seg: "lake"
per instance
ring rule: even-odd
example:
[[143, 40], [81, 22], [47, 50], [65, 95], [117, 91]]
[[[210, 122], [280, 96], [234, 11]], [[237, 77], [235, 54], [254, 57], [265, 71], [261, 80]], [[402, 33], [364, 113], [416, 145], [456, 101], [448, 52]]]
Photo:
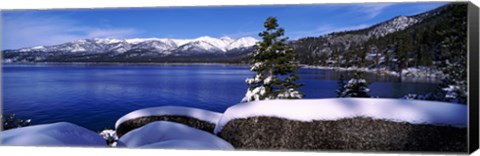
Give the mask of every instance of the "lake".
[[[149, 107], [170, 105], [194, 107], [213, 111], [222, 112], [232, 105], [239, 103], [245, 94], [248, 87], [244, 79], [254, 76], [247, 66], [221, 65], [18, 65], [4, 64], [2, 68], [2, 107], [4, 115], [15, 113], [19, 118], [32, 119], [32, 124], [38, 124], [64, 121], [71, 122], [95, 131], [99, 131], [105, 128], [113, 128], [116, 120], [122, 116], [134, 110]], [[298, 71], [300, 78], [299, 82], [305, 84], [299, 89], [306, 94], [305, 98], [332, 98], [336, 96], [338, 77], [341, 73], [331, 70], [302, 68]], [[398, 82], [398, 78], [368, 74], [367, 78], [370, 82], [371, 95], [386, 98], [399, 98], [409, 93], [423, 94], [434, 91], [437, 85], [433, 83], [417, 82]]]

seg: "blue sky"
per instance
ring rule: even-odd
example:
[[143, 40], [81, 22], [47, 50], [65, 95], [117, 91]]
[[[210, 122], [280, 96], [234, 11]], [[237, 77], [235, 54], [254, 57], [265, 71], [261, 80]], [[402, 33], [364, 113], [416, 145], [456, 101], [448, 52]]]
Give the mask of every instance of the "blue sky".
[[269, 16], [277, 17], [280, 27], [285, 28], [287, 36], [293, 39], [310, 36], [319, 36], [327, 33], [339, 31], [365, 28], [401, 15], [413, 15], [436, 8], [447, 3], [442, 2], [436, 3], [375, 3], [351, 4], [294, 5], [235, 6], [189, 7], [179, 7], [103, 9], [76, 9], [54, 10], [2, 10], [2, 49], [11, 49], [41, 45], [52, 45], [87, 38], [144, 38], [148, 37], [169, 38], [194, 38], [202, 36], [220, 37], [227, 36], [234, 38], [249, 36], [258, 37], [258, 33], [263, 30], [263, 22]]

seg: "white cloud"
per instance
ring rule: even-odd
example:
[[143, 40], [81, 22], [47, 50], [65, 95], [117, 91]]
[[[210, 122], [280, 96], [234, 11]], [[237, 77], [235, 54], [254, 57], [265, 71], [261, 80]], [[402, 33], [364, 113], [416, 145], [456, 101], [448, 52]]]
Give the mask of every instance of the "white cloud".
[[370, 19], [374, 18], [383, 12], [384, 9], [392, 5], [394, 5], [394, 3], [374, 3], [370, 4], [362, 4], [360, 5], [356, 8], [355, 9], [361, 12], [367, 16]]
[[366, 28], [370, 26], [371, 25], [365, 24], [359, 24], [361, 25], [347, 26], [341, 26], [341, 27], [329, 25], [323, 25], [313, 30], [297, 31], [289, 33], [287, 31], [287, 36], [289, 35], [291, 39], [298, 39], [304, 37], [316, 37], [334, 32], [339, 32], [343, 31], [356, 30]]
[[132, 28], [106, 28], [86, 26], [74, 20], [61, 17], [35, 17], [31, 15], [26, 16], [4, 17], [2, 23], [2, 49], [12, 49], [42, 45], [53, 45], [86, 38], [124, 38], [138, 33], [138, 31]]

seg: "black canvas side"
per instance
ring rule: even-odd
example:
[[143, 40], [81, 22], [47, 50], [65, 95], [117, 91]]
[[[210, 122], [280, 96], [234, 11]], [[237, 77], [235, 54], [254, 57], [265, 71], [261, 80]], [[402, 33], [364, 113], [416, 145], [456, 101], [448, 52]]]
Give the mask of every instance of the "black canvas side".
[[469, 109], [469, 135], [469, 153], [473, 153], [475, 151], [479, 148], [479, 10], [477, 6], [471, 2], [470, 2], [468, 6], [468, 55], [469, 64], [468, 62], [469, 74], [469, 103], [468, 101]]

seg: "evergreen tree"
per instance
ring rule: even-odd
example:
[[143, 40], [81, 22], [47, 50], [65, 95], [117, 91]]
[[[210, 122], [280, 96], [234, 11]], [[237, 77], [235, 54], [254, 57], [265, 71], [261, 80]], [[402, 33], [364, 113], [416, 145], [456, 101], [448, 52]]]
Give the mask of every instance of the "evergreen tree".
[[278, 28], [277, 18], [269, 17], [264, 24], [266, 30], [258, 34], [263, 38], [263, 41], [257, 43], [257, 48], [252, 55], [251, 71], [256, 73], [253, 78], [246, 79], [246, 83], [250, 86], [245, 96], [242, 100], [243, 102], [252, 101], [274, 99], [300, 99], [305, 95], [296, 89], [303, 85], [295, 83], [299, 78], [296, 74], [296, 72], [299, 66], [295, 61], [295, 53], [293, 49], [286, 44], [288, 37], [281, 38], [284, 34], [284, 28]]
[[437, 36], [438, 34], [444, 40], [439, 44], [441, 44], [440, 55], [438, 55], [440, 61], [438, 64], [438, 66], [444, 75], [442, 78], [442, 82], [440, 85], [444, 93], [444, 100], [447, 101], [462, 103], [466, 103], [468, 95], [467, 88], [467, 50], [466, 46], [467, 40], [467, 17], [466, 6], [454, 6], [453, 13], [451, 17], [451, 23], [446, 23], [452, 25], [449, 29], [443, 29], [437, 32]]
[[343, 94], [344, 93], [346, 89], [345, 88], [345, 82], [343, 74], [341, 74], [338, 82], [338, 89], [336, 90], [337, 96], [338, 97], [344, 97]]
[[345, 89], [343, 93], [340, 97], [372, 97], [367, 93], [371, 90], [368, 88], [368, 84], [367, 82], [363, 77], [363, 73], [359, 72], [360, 71], [355, 71], [352, 80], [351, 78], [345, 86]]

